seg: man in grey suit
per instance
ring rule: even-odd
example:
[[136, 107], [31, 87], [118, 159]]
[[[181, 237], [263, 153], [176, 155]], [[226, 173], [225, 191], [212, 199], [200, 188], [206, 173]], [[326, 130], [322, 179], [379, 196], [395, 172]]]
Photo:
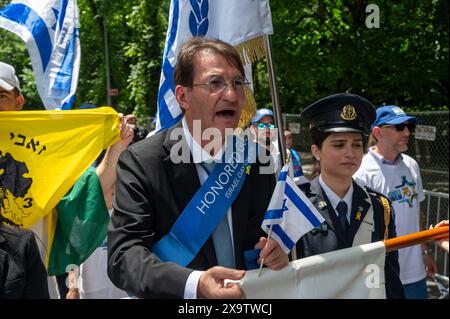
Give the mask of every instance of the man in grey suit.
[[[237, 163], [215, 164], [221, 157], [225, 140], [225, 130], [237, 128], [245, 98], [246, 85], [242, 63], [235, 48], [221, 41], [202, 38], [192, 38], [186, 42], [180, 50], [174, 75], [175, 83], [175, 96], [184, 113], [184, 119], [174, 127], [135, 144], [122, 154], [118, 164], [114, 209], [108, 231], [108, 274], [115, 285], [140, 298], [244, 298], [242, 290], [235, 284], [224, 285], [224, 279], [240, 280], [244, 275], [245, 259], [244, 251], [261, 248], [258, 263], [263, 257], [265, 266], [275, 270], [283, 268], [288, 262], [288, 257], [275, 241], [266, 239], [260, 227], [275, 185], [275, 176], [259, 174], [259, 163], [244, 167]], [[198, 196], [209, 182], [227, 182], [236, 167], [244, 168], [238, 176], [243, 176], [241, 187], [232, 200], [227, 202], [226, 197], [232, 193], [236, 185], [226, 186], [227, 196], [219, 197], [219, 183], [215, 189]], [[217, 211], [223, 211], [223, 216], [205, 226], [202, 218], [210, 218]], [[212, 211], [207, 211], [216, 199], [225, 202]], [[219, 143], [209, 142], [210, 133], [220, 136]]]

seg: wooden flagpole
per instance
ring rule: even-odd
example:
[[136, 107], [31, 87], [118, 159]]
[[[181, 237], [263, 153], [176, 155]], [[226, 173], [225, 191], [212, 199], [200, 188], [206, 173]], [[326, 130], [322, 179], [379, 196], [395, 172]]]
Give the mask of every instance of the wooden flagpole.
[[384, 242], [386, 248], [386, 252], [391, 252], [402, 248], [424, 243], [430, 241], [441, 239], [449, 238], [449, 226], [445, 226], [427, 230], [418, 232], [398, 237], [386, 240]]
[[[271, 237], [273, 227], [273, 223], [272, 225], [270, 225], [269, 231], [266, 244], [266, 246], [268, 242]], [[264, 263], [264, 258], [262, 258], [261, 261], [259, 270], [258, 274], [258, 278], [260, 277], [261, 273]]]

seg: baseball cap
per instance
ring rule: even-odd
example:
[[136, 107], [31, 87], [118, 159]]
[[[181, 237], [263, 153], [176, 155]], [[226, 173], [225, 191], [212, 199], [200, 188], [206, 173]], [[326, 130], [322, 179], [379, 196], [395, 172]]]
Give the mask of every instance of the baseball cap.
[[20, 84], [18, 79], [15, 73], [15, 68], [10, 65], [3, 62], [0, 62], [0, 87], [6, 90], [7, 91], [11, 91], [15, 88], [16, 88], [20, 91]]
[[386, 125], [384, 124], [393, 125], [400, 124], [408, 121], [414, 123], [412, 124], [417, 124], [417, 118], [412, 116], [408, 116], [400, 107], [393, 105], [390, 105], [381, 107], [376, 110], [376, 121], [372, 124], [372, 128], [376, 126]]
[[272, 110], [265, 108], [261, 108], [256, 111], [256, 115], [252, 118], [251, 124], [254, 124], [258, 122], [265, 116], [272, 116], [270, 117], [274, 118], [274, 115]]

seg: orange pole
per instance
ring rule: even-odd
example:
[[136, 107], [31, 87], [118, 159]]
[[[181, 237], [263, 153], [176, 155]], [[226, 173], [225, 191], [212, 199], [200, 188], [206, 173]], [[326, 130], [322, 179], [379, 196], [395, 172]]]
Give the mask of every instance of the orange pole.
[[384, 242], [386, 248], [386, 252], [390, 252], [406, 247], [424, 243], [430, 241], [440, 239], [449, 238], [449, 226], [443, 226], [445, 227], [440, 227], [414, 233], [394, 238], [386, 240]]

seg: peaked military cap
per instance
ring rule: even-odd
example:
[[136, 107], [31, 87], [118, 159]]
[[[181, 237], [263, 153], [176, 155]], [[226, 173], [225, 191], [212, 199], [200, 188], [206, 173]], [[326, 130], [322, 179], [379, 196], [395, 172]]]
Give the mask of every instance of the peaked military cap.
[[354, 94], [346, 93], [338, 93], [321, 99], [308, 106], [301, 114], [301, 117], [310, 121], [310, 129], [315, 128], [320, 131], [325, 132], [360, 132], [367, 135], [371, 132], [371, 125], [374, 121], [376, 117], [376, 113], [374, 107], [369, 101], [362, 97]]

